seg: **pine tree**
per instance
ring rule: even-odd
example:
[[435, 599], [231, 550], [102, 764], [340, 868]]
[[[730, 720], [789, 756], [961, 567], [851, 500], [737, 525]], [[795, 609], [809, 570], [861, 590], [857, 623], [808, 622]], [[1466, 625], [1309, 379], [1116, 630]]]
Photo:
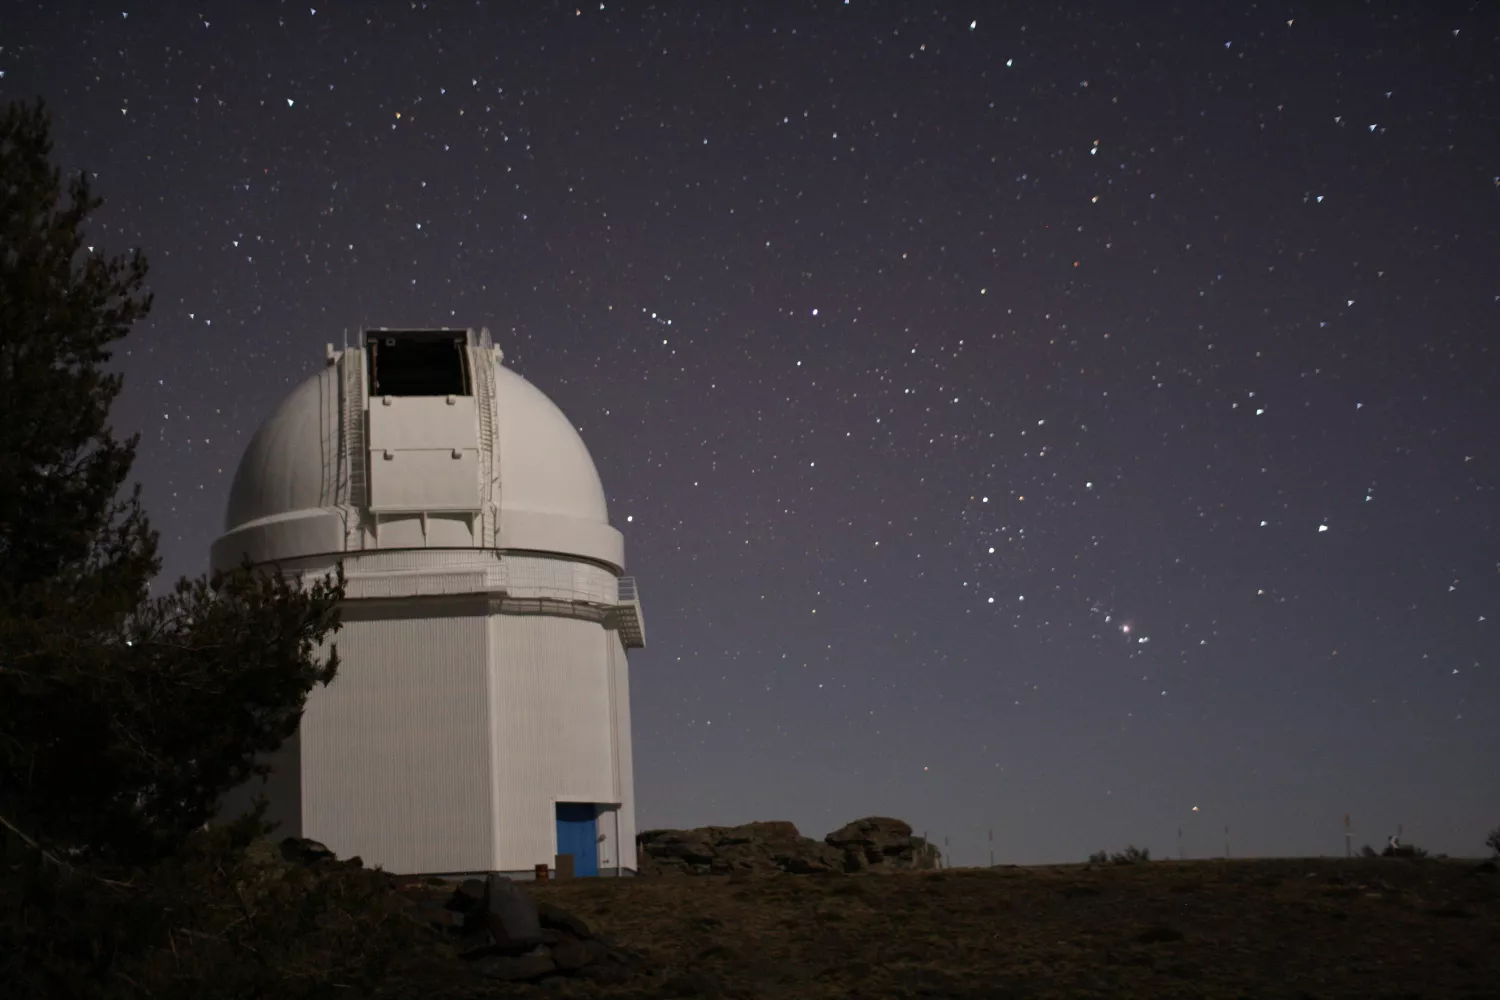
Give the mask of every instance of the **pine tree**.
[[33, 105], [11, 103], [0, 117], [0, 599], [8, 603], [41, 600], [61, 587], [74, 591], [75, 608], [106, 616], [132, 607], [158, 566], [155, 535], [148, 529], [136, 491], [122, 501], [118, 496], [134, 457], [137, 437], [117, 441], [107, 422], [108, 410], [121, 389], [121, 377], [102, 370], [111, 357], [109, 347], [150, 309], [150, 295], [139, 295], [148, 268], [142, 255], [111, 258], [84, 248], [83, 222], [100, 204], [84, 172], [70, 179], [67, 204], [61, 201], [61, 172], [50, 163], [49, 119], [39, 101]]
[[124, 492], [138, 438], [117, 439], [107, 420], [122, 379], [106, 370], [112, 346], [150, 309], [144, 256], [108, 257], [86, 243], [84, 224], [100, 204], [83, 172], [69, 180], [65, 200], [60, 171], [51, 164], [50, 118], [39, 102], [8, 105], [0, 115], [0, 847], [21, 843], [58, 863], [145, 862], [166, 856], [213, 816], [222, 794], [258, 770], [255, 762], [294, 732], [309, 690], [333, 678], [338, 657], [320, 645], [337, 624], [343, 581], [315, 581], [308, 587], [246, 568], [208, 580], [183, 580], [164, 597], [148, 598], [148, 587], [161, 566], [138, 488]]

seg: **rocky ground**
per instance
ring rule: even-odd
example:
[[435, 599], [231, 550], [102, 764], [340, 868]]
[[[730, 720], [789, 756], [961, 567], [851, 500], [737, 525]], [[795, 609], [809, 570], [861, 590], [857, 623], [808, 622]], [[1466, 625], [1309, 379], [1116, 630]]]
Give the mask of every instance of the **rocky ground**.
[[[654, 832], [641, 838], [651, 864], [670, 874], [530, 883], [496, 877], [459, 883], [386, 875], [413, 925], [425, 926], [432, 942], [401, 960], [375, 993], [382, 998], [465, 998], [527, 996], [829, 1000], [889, 998], [1361, 998], [1492, 998], [1500, 996], [1500, 875], [1495, 862], [1399, 857], [1112, 863], [1023, 868], [925, 870], [908, 866], [934, 860], [898, 821], [863, 820], [813, 842], [785, 824]], [[357, 860], [339, 861], [313, 842], [285, 841], [279, 855], [332, 881], [360, 875]]]
[[638, 963], [615, 981], [563, 980], [537, 985], [506, 983], [497, 995], [772, 998], [1204, 997], [1492, 998], [1500, 994], [1500, 884], [1494, 863], [1393, 859], [1313, 859], [1181, 862], [887, 873], [580, 879], [528, 888], [531, 895], [612, 934], [611, 942]]

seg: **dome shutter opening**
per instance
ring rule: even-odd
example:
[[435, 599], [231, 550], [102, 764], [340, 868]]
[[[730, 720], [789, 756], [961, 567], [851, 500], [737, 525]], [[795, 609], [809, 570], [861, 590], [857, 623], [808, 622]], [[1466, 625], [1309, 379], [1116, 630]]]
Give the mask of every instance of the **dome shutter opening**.
[[365, 336], [370, 396], [468, 396], [472, 394], [472, 381], [468, 367], [467, 332], [446, 330], [420, 331], [368, 331]]

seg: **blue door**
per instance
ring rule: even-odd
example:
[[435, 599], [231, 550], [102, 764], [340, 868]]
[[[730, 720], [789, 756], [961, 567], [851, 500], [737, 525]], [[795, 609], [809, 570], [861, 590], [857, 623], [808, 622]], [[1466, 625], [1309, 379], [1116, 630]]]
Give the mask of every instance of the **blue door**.
[[576, 876], [598, 876], [597, 826], [595, 805], [591, 803], [561, 803], [556, 804], [557, 850], [558, 855], [571, 854], [574, 860], [574, 872]]

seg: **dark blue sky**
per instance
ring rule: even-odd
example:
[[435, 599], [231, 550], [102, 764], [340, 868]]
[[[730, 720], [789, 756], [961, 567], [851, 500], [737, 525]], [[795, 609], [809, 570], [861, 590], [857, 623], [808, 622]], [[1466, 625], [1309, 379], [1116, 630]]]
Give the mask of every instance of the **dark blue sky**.
[[152, 260], [156, 309], [120, 352], [128, 382], [116, 421], [144, 435], [137, 467], [172, 576], [202, 572], [241, 449], [280, 397], [321, 364], [324, 344], [367, 325], [487, 325], [512, 365], [551, 395], [585, 433], [642, 590], [651, 646], [632, 661], [641, 827], [790, 819], [815, 837], [861, 814], [896, 814], [950, 845], [955, 862], [1009, 861], [1070, 860], [1137, 842], [1161, 854], [1222, 852], [1226, 824], [1234, 854], [1337, 853], [1348, 811], [1358, 846], [1397, 831], [1434, 850], [1473, 855], [1500, 818], [1500, 558], [1497, 429], [1500, 405], [1500, 21], [1489, 3], [1331, 18], [1286, 5], [1133, 6], [854, 3], [554, 5], [522, 19], [509, 4], [45, 3], [7, 4], [0, 97], [48, 99], [62, 164], [92, 171], [107, 202], [91, 235], [113, 253], [139, 244]]

